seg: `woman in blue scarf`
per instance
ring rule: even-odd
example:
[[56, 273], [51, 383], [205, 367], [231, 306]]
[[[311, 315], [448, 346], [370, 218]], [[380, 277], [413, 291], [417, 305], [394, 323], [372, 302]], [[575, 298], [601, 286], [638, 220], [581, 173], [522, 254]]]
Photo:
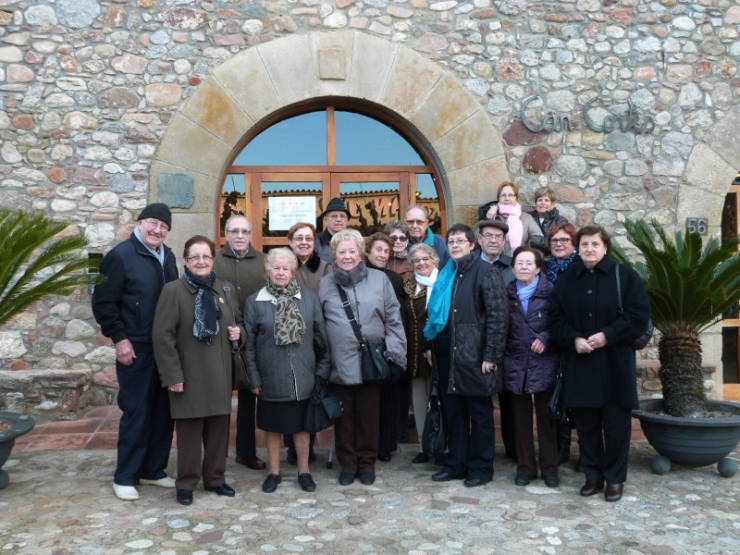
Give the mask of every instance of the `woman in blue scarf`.
[[548, 417], [546, 409], [556, 378], [558, 355], [551, 347], [548, 320], [548, 297], [553, 287], [551, 283], [541, 277], [542, 256], [538, 251], [529, 247], [520, 247], [514, 252], [512, 266], [516, 279], [507, 286], [509, 305], [509, 328], [503, 365], [503, 389], [512, 393], [511, 398], [515, 422], [516, 448], [518, 466], [515, 481], [516, 486], [526, 486], [538, 475], [534, 444], [532, 408], [534, 403], [536, 415], [539, 450], [539, 464], [540, 474], [548, 487], [555, 487], [559, 485], [556, 423]]

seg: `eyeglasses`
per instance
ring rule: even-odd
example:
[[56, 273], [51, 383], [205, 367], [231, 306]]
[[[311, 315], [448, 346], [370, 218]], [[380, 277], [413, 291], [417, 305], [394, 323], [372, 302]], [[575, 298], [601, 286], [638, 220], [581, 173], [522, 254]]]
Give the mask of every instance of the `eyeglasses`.
[[407, 241], [407, 240], [406, 236], [395, 235], [391, 235], [390, 238], [391, 238], [393, 242], [403, 242]]
[[415, 225], [419, 226], [423, 225], [427, 223], [427, 220], [411, 219], [413, 220], [406, 220], [407, 225]]
[[459, 240], [449, 240], [448, 239], [447, 244], [451, 246], [469, 244], [469, 241], [465, 239], [461, 239]]
[[291, 240], [297, 243], [306, 242], [314, 242], [314, 237], [313, 235], [309, 236], [301, 236], [295, 235]]
[[206, 262], [206, 263], [211, 261], [215, 258], [209, 255], [192, 255], [194, 256], [190, 256], [186, 257], [186, 260], [190, 262]]
[[144, 222], [150, 227], [155, 230], [161, 229], [165, 232], [169, 232], [169, 226], [163, 222], [153, 219], [145, 219]]
[[534, 261], [524, 260], [519, 260], [515, 262], [514, 266], [517, 267], [532, 267], [536, 266], [535, 262]]
[[565, 244], [569, 242], [570, 238], [568, 237], [564, 237], [560, 238], [553, 238], [550, 240], [550, 244]]
[[238, 236], [238, 235], [242, 235], [247, 236], [251, 235], [252, 231], [250, 230], [238, 228], [236, 229], [227, 230], [227, 233]]
[[505, 236], [502, 234], [482, 233], [484, 234], [481, 234], [484, 239], [489, 240], [503, 240]]
[[428, 256], [420, 258], [412, 259], [412, 263], [415, 265], [422, 263], [428, 263], [432, 258], [429, 256]]
[[337, 219], [348, 219], [348, 217], [345, 213], [341, 212], [339, 213], [331, 213], [325, 216], [327, 218], [336, 220]]
[[512, 193], [501, 193], [503, 194], [499, 195], [499, 198], [516, 198], [516, 194]]

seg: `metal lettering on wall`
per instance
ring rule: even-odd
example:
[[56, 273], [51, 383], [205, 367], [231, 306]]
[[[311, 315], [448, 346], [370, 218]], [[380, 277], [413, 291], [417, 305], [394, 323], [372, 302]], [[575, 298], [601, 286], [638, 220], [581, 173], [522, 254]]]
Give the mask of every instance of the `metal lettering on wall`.
[[[654, 119], [650, 116], [642, 116], [634, 105], [629, 101], [627, 112], [621, 116], [610, 114], [606, 115], [601, 122], [596, 122], [590, 112], [599, 98], [595, 97], [587, 102], [583, 109], [583, 118], [586, 125], [589, 129], [595, 132], [609, 133], [618, 129], [623, 132], [632, 131], [638, 134], [651, 132], [655, 127]], [[573, 129], [571, 116], [563, 113], [559, 114], [551, 110], [547, 113], [542, 121], [538, 124], [528, 120], [526, 116], [526, 109], [531, 102], [539, 97], [535, 95], [529, 97], [522, 102], [521, 111], [521, 119], [524, 126], [533, 133], [559, 131], [569, 131]]]

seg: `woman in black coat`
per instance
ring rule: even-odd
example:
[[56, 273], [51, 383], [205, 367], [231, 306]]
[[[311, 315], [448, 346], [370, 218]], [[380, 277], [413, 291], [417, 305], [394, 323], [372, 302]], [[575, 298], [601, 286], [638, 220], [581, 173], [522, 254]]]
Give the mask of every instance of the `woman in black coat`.
[[535, 455], [532, 415], [535, 406], [539, 448], [540, 472], [547, 487], [555, 487], [559, 485], [556, 423], [547, 415], [547, 405], [556, 380], [558, 356], [551, 346], [548, 318], [548, 297], [554, 286], [541, 275], [542, 257], [539, 251], [529, 247], [519, 247], [514, 253], [512, 266], [516, 279], [507, 286], [509, 305], [509, 328], [503, 364], [503, 385], [505, 390], [510, 392], [515, 424], [516, 450], [518, 466], [515, 481], [516, 486], [525, 486], [537, 477], [537, 463]]
[[[604, 229], [597, 226], [586, 226], [579, 231], [577, 239], [581, 261], [559, 277], [551, 294], [550, 326], [552, 337], [564, 351], [564, 407], [572, 410], [578, 435], [586, 482], [580, 491], [582, 496], [590, 496], [602, 490], [606, 481], [606, 501], [619, 501], [626, 476], [631, 433], [631, 410], [638, 408], [635, 351], [628, 345], [647, 329], [650, 316], [649, 299], [638, 274], [629, 267], [617, 263], [608, 253], [611, 243]], [[622, 312], [618, 307], [616, 274], [618, 270], [620, 274], [622, 298]]]

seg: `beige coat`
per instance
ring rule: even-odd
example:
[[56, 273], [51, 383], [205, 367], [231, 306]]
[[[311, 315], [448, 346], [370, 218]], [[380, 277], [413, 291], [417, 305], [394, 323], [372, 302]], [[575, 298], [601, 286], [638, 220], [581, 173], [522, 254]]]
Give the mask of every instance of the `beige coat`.
[[[179, 383], [184, 383], [184, 393], [169, 393], [172, 419], [197, 418], [231, 414], [232, 388], [231, 345], [227, 328], [232, 320], [223, 289], [223, 282], [216, 278], [213, 289], [222, 312], [219, 332], [210, 346], [193, 336], [195, 294], [197, 290], [181, 279], [167, 284], [160, 295], [154, 319], [153, 333], [154, 353], [163, 387]], [[247, 335], [241, 324], [242, 315], [231, 286], [235, 320], [241, 331], [241, 344]]]

